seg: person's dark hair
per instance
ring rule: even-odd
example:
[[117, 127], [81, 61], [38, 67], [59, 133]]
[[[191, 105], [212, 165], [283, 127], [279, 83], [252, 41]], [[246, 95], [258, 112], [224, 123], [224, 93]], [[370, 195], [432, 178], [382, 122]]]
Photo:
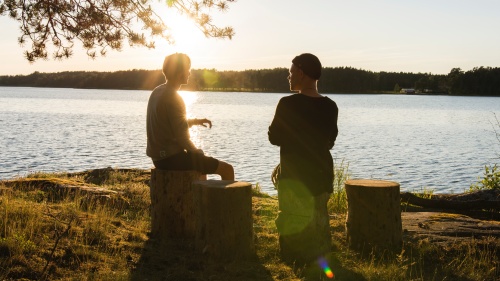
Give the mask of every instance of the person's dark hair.
[[190, 68], [191, 63], [190, 59], [186, 54], [180, 53], [175, 53], [165, 57], [163, 65], [162, 71], [164, 75], [167, 80], [174, 77], [174, 75], [183, 71], [187, 69], [185, 68]]
[[304, 53], [300, 55], [295, 57], [292, 61], [293, 64], [299, 68], [308, 76], [318, 81], [321, 76], [322, 65], [318, 58], [314, 55], [309, 53]]

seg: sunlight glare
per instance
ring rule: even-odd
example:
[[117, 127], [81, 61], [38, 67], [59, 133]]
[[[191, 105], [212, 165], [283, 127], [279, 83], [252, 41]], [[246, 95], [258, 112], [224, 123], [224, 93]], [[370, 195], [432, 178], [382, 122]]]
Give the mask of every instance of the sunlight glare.
[[[178, 91], [179, 94], [183, 99], [186, 106], [186, 115], [187, 119], [194, 118], [193, 114], [191, 111], [192, 106], [199, 98], [198, 93], [196, 92], [184, 91]], [[200, 137], [199, 134], [200, 126], [192, 126], [189, 130], [191, 139], [195, 145], [195, 146], [199, 147], [203, 147], [203, 141]]]
[[158, 47], [163, 50], [167, 49], [176, 52], [186, 53], [190, 56], [194, 55], [197, 51], [197, 50], [206, 38], [201, 30], [196, 26], [195, 22], [186, 15], [182, 15], [171, 10], [168, 10], [163, 13], [168, 20], [168, 26], [175, 44], [170, 45], [165, 42], [159, 42]]
[[172, 53], [185, 53], [191, 58], [192, 68], [198, 68], [198, 65], [204, 65], [204, 61], [199, 58], [203, 58], [208, 50], [207, 47], [207, 43], [210, 39], [206, 38], [201, 30], [196, 26], [195, 22], [186, 15], [179, 14], [176, 10], [166, 8], [162, 5], [157, 4], [157, 13], [161, 16], [168, 27], [168, 32], [172, 35], [173, 44], [169, 44], [166, 40], [159, 38], [154, 39], [156, 45], [154, 49], [150, 50], [150, 54], [147, 58], [143, 58], [143, 61], [147, 59], [150, 69], [158, 69], [161, 64], [159, 60]]
[[183, 91], [178, 91], [179, 94], [183, 99], [186, 106], [187, 115], [190, 116], [190, 109], [193, 104], [198, 100], [198, 94], [197, 92]]

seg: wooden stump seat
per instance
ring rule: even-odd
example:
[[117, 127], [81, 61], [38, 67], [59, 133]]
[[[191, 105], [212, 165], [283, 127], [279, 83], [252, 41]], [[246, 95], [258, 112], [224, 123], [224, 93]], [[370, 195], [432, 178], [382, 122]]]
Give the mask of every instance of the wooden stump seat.
[[358, 179], [345, 181], [348, 204], [348, 211], [346, 225], [347, 239], [350, 247], [357, 249], [363, 249], [364, 247], [393, 250], [397, 251], [402, 245], [402, 226], [400, 206], [400, 187], [399, 183], [391, 181]]
[[199, 180], [201, 175], [198, 171], [168, 171], [157, 169], [152, 169], [151, 174], [150, 186], [151, 202], [151, 236], [157, 239], [161, 240], [168, 237], [175, 238], [189, 238], [194, 239], [195, 235], [195, 208], [193, 198], [192, 182]]
[[194, 198], [196, 209], [196, 227], [195, 247], [197, 250], [206, 254], [212, 258], [219, 259], [230, 260], [240, 258], [247, 258], [253, 255], [255, 251], [253, 236], [252, 203], [252, 188], [251, 183], [222, 180], [208, 180], [206, 181], [197, 181], [193, 182]]
[[169, 238], [185, 239], [194, 241], [195, 247], [198, 251], [218, 260], [228, 260], [251, 257], [255, 252], [253, 236], [252, 201], [252, 184], [245, 182], [214, 180], [200, 181], [200, 173], [193, 171], [166, 171], [152, 168], [150, 181], [151, 193], [151, 236], [163, 243]]

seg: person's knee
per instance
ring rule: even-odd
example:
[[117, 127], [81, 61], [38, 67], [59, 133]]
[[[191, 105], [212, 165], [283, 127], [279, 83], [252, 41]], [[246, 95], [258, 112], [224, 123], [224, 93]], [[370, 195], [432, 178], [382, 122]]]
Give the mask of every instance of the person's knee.
[[220, 175], [222, 180], [234, 180], [234, 169], [232, 165], [222, 161], [219, 161], [219, 163], [216, 172], [219, 176]]

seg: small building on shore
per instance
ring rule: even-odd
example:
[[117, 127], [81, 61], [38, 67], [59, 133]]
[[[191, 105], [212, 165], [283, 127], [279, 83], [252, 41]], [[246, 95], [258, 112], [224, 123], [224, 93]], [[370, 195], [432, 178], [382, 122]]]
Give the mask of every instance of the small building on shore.
[[400, 91], [400, 93], [407, 94], [414, 94], [416, 93], [415, 89], [411, 88], [402, 88]]

